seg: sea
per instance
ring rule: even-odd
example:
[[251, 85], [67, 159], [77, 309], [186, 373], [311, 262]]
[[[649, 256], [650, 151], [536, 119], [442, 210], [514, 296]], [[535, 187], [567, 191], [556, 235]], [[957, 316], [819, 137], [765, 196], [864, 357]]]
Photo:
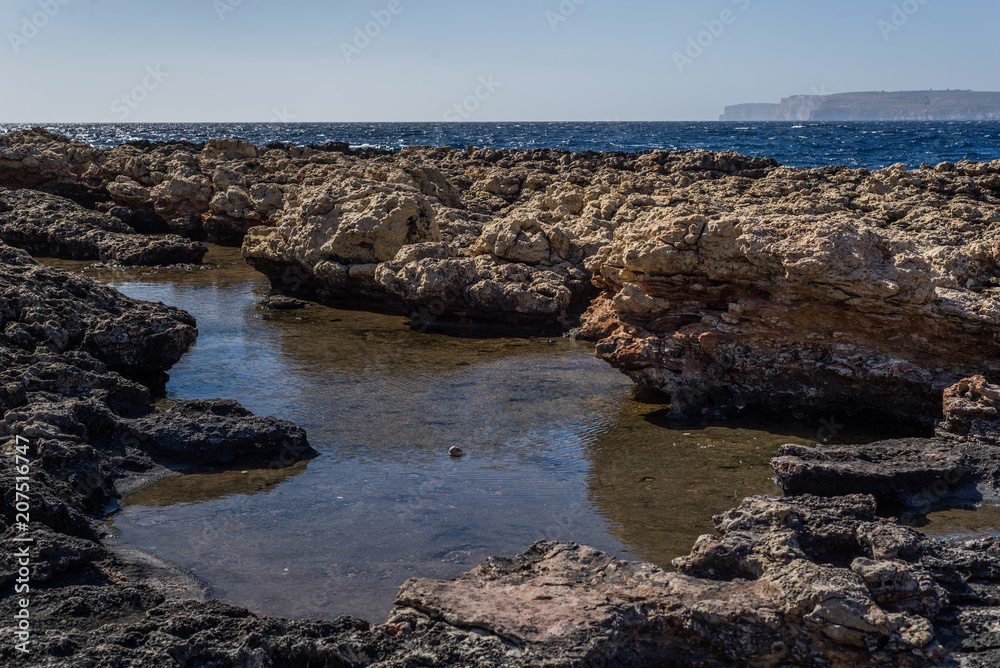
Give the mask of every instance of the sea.
[[[216, 137], [237, 137], [261, 145], [276, 142], [304, 145], [346, 142], [354, 148], [397, 150], [410, 146], [494, 147], [525, 150], [543, 148], [581, 151], [716, 150], [733, 150], [746, 155], [771, 157], [788, 166], [808, 168], [838, 165], [877, 170], [901, 162], [911, 168], [948, 161], [991, 161], [1000, 158], [1000, 122], [548, 122], [499, 122], [490, 123], [318, 123], [64, 124], [44, 125], [52, 131], [104, 148], [138, 140], [203, 142]], [[31, 124], [0, 124], [0, 133], [26, 128]]]

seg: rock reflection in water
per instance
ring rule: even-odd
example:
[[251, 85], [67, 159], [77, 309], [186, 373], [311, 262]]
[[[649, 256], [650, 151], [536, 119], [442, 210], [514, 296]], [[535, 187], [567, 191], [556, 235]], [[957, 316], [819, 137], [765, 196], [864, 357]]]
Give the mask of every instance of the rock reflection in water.
[[[712, 527], [711, 517], [751, 493], [777, 493], [768, 461], [782, 443], [815, 441], [820, 424], [791, 430], [728, 426], [677, 430], [658, 419], [664, 407], [640, 401], [630, 380], [594, 358], [592, 346], [563, 339], [464, 339], [411, 330], [406, 318], [316, 306], [296, 311], [267, 311], [257, 305], [270, 291], [266, 281], [244, 265], [237, 250], [213, 247], [206, 259], [213, 269], [83, 270], [137, 298], [163, 301], [190, 311], [198, 318], [200, 341], [172, 371], [167, 400], [231, 397], [256, 413], [288, 419], [304, 427], [320, 456], [301, 469], [252, 480], [238, 473], [166, 481], [129, 498], [114, 522], [122, 541], [180, 563], [209, 584], [215, 597], [269, 614], [316, 618], [350, 614], [383, 621], [399, 587], [408, 577], [451, 578], [495, 554], [515, 555], [540, 538], [574, 540], [620, 555], [666, 565]], [[449, 457], [450, 446], [462, 447], [465, 458]], [[84, 263], [51, 262], [80, 271]]]
[[1000, 524], [1000, 506], [996, 505], [996, 501], [990, 501], [978, 507], [972, 508], [955, 508], [931, 513], [925, 517], [907, 518], [909, 524], [920, 531], [930, 535], [945, 538], [957, 538], [972, 539], [998, 535]]
[[126, 501], [130, 505], [155, 506], [165, 507], [181, 504], [190, 504], [219, 499], [232, 495], [248, 495], [269, 493], [282, 483], [305, 472], [308, 462], [304, 461], [287, 468], [276, 469], [233, 470], [216, 473], [188, 475], [162, 480], [146, 487], [128, 496]]

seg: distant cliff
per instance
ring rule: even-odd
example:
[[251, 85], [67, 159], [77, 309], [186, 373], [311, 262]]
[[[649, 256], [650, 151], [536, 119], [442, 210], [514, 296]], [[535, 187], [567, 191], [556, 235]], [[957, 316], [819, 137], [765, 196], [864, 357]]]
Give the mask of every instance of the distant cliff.
[[950, 91], [910, 91], [906, 92], [873, 92], [847, 93], [821, 96], [803, 95], [785, 98], [778, 104], [744, 104], [726, 107], [721, 121], [908, 121], [957, 120], [1000, 120], [1000, 92]]

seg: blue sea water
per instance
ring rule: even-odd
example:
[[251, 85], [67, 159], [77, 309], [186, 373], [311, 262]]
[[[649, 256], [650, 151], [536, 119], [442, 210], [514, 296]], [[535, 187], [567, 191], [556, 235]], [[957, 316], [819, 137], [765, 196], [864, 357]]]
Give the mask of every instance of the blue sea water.
[[[214, 137], [237, 137], [262, 145], [277, 141], [303, 145], [345, 141], [353, 147], [372, 147], [393, 150], [415, 145], [451, 146], [463, 149], [470, 146], [522, 149], [542, 148], [605, 151], [680, 150], [689, 149], [734, 150], [747, 155], [773, 157], [783, 164], [798, 167], [837, 165], [875, 169], [901, 162], [915, 168], [921, 164], [963, 160], [990, 161], [1000, 158], [1000, 122], [856, 122], [852, 123], [776, 122], [575, 122], [553, 123], [512, 122], [508, 123], [246, 123], [217, 124], [58, 124], [45, 127], [103, 148], [141, 139], [156, 141], [179, 140], [202, 142]], [[24, 124], [0, 124], [0, 133], [25, 128]]]

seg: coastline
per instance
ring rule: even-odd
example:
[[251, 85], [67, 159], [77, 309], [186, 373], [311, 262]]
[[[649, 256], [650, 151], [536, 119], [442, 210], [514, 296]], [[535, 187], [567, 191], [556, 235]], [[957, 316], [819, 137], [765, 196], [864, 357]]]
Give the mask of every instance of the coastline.
[[[47, 190], [77, 227], [57, 238], [43, 220], [26, 246], [75, 255], [80, 228], [112, 229], [142, 244], [137, 219], [185, 235], [243, 242], [244, 256], [268, 275], [277, 293], [400, 310], [420, 325], [494, 323], [532, 332], [540, 323], [600, 340], [597, 353], [641, 383], [671, 394], [677, 415], [710, 420], [748, 405], [763, 411], [846, 410], [845, 397], [881, 405], [883, 415], [922, 423], [928, 437], [866, 448], [908, 447], [911, 458], [893, 458], [874, 469], [861, 448], [788, 450], [774, 463], [789, 497], [749, 499], [716, 521], [722, 537], [705, 537], [672, 575], [647, 564], [628, 564], [574, 544], [538, 543], [516, 560], [495, 558], [449, 583], [412, 580], [401, 587], [398, 610], [380, 627], [349, 618], [316, 624], [266, 619], [215, 602], [181, 601], [127, 579], [116, 580], [120, 561], [94, 540], [99, 504], [176, 471], [154, 463], [195, 456], [194, 464], [213, 468], [250, 453], [284, 467], [314, 454], [295, 425], [251, 415], [231, 402], [184, 402], [167, 411], [150, 409], [148, 391], [109, 368], [155, 385], [194, 341], [194, 320], [176, 309], [139, 303], [62, 272], [35, 267], [25, 254], [3, 245], [5, 269], [35, 276], [39, 303], [55, 303], [63, 283], [94, 304], [90, 321], [80, 323], [71, 308], [40, 328], [24, 308], [5, 321], [10, 358], [88, 375], [89, 395], [72, 382], [8, 389], [4, 429], [50, 448], [73, 448], [69, 465], [40, 463], [62, 508], [31, 529], [51, 550], [39, 606], [69, 629], [43, 634], [46, 651], [37, 666], [114, 656], [128, 665], [151, 665], [157, 652], [236, 665], [332, 660], [348, 665], [405, 665], [408, 656], [430, 656], [441, 665], [622, 665], [669, 654], [681, 665], [730, 661], [942, 665], [967, 653], [986, 664], [995, 653], [981, 631], [994, 618], [998, 539], [935, 542], [876, 513], [877, 506], [917, 513], [994, 491], [998, 370], [982, 363], [997, 346], [992, 221], [1000, 210], [1000, 161], [909, 170], [791, 170], [770, 160], [704, 152], [648, 155], [413, 149], [393, 157], [356, 155], [348, 149], [263, 148], [228, 139], [203, 146], [153, 145], [102, 152], [39, 131], [5, 138], [0, 185]], [[227, 433], [254, 432], [195, 452], [208, 423]], [[84, 469], [98, 477], [80, 493], [66, 493]], [[137, 321], [108, 330], [102, 319], [112, 311]], [[924, 491], [946, 484], [925, 508]], [[903, 318], [911, 324], [902, 337], [891, 326]], [[765, 338], [780, 342], [774, 351], [752, 343]], [[38, 222], [33, 203], [15, 208]], [[524, 614], [515, 619], [504, 610], [515, 602]], [[734, 366], [755, 385], [732, 380]], [[107, 592], [107, 602], [89, 603], [96, 591]], [[590, 306], [581, 321], [574, 305]], [[865, 327], [891, 336], [867, 337]], [[852, 330], [846, 322], [871, 317]]]

